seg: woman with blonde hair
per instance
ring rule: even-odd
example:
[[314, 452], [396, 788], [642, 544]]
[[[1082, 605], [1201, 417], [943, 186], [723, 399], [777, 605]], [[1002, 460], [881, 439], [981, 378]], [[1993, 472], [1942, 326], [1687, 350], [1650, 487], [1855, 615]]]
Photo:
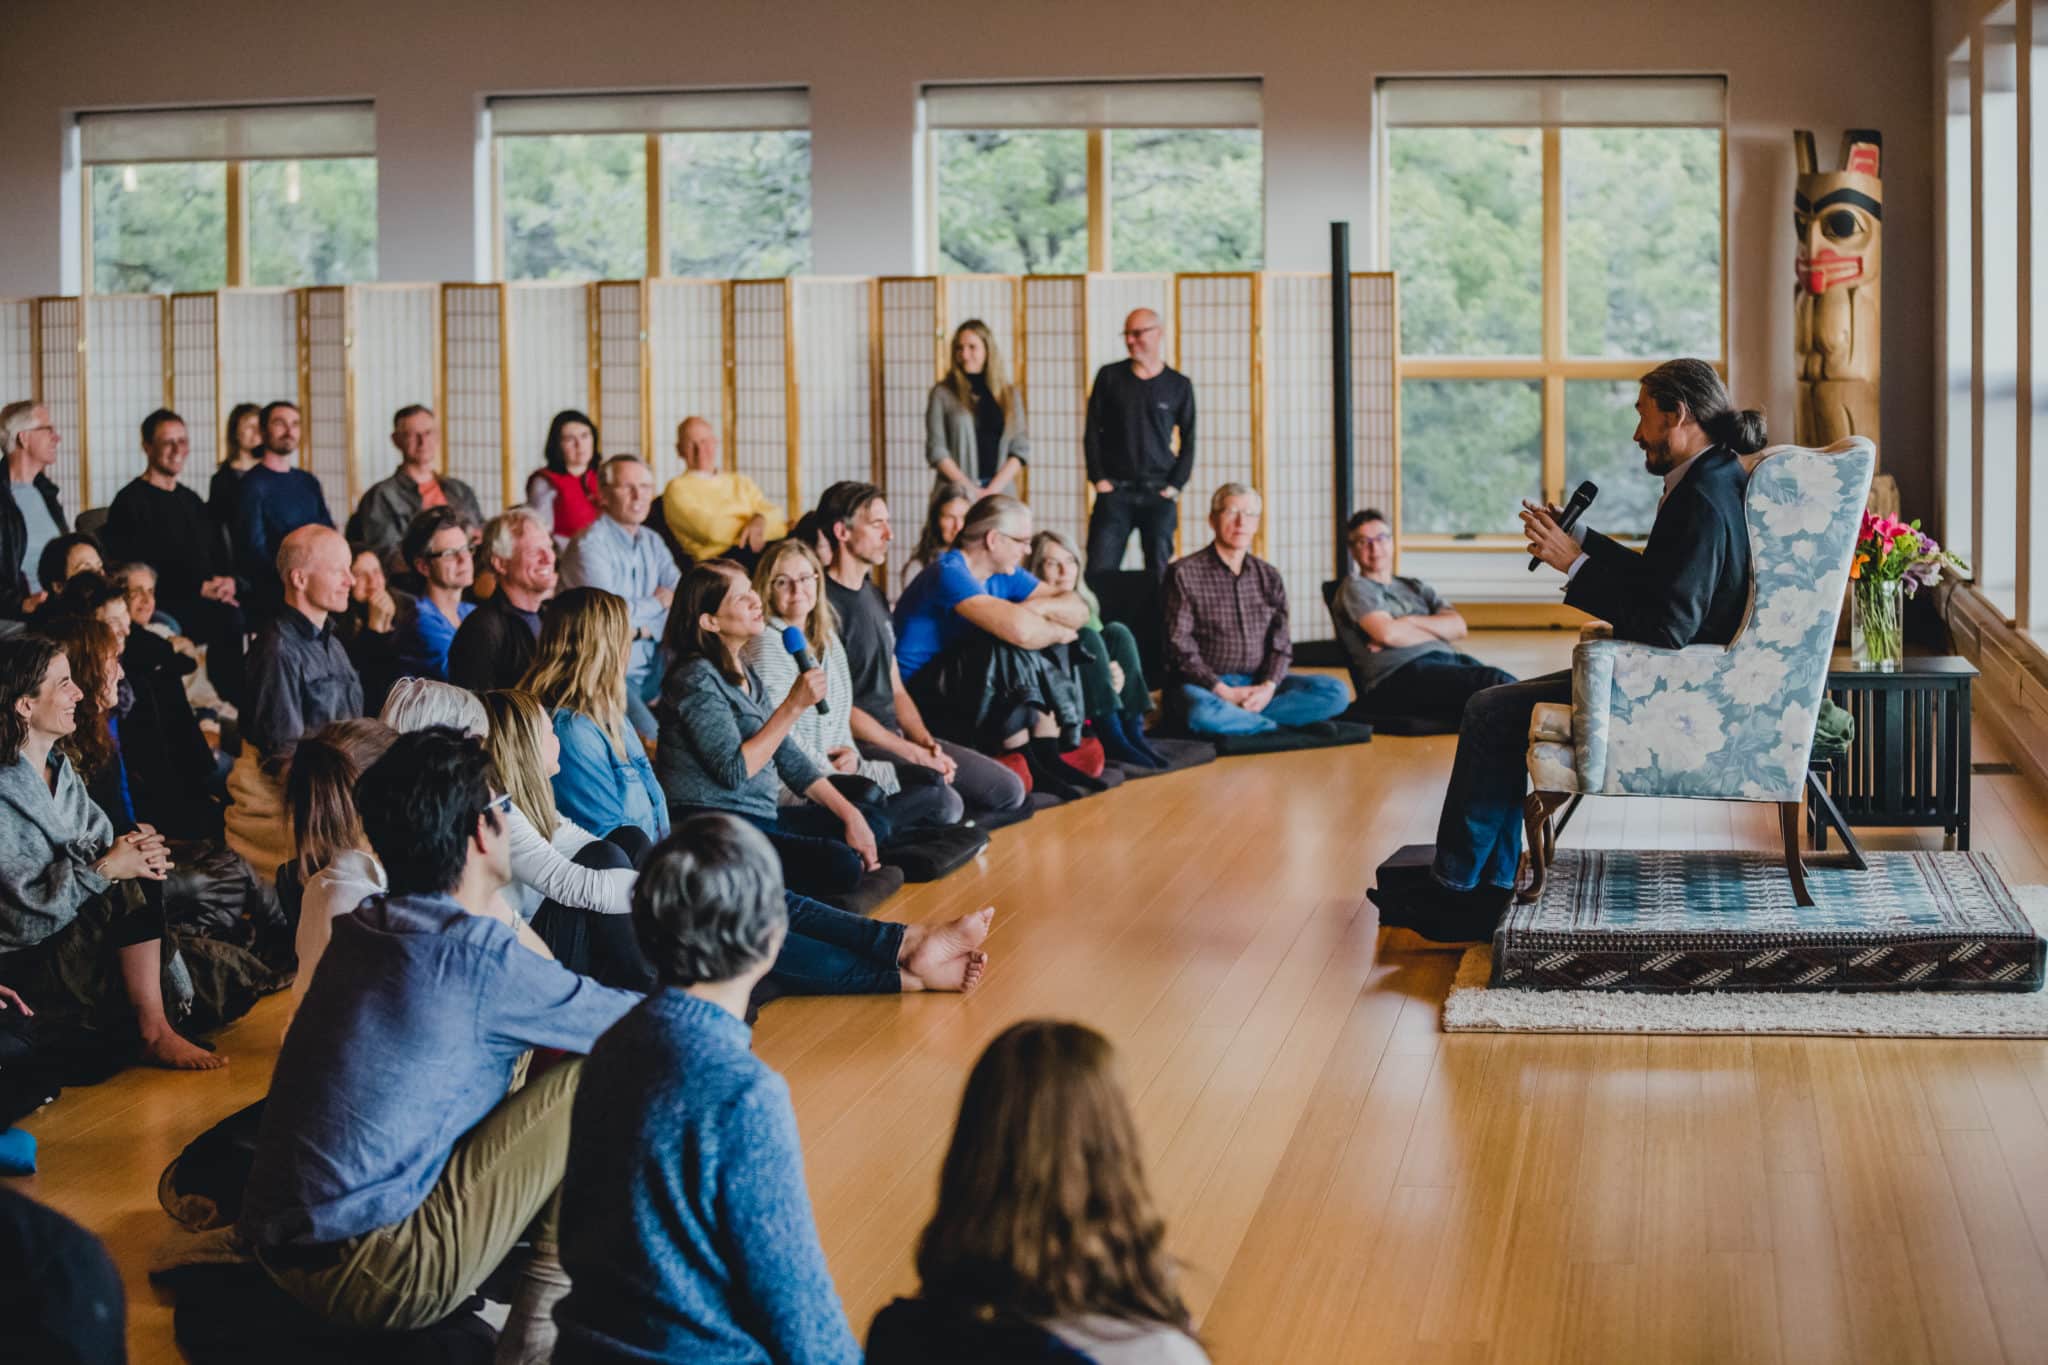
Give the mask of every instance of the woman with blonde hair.
[[[742, 648], [743, 661], [758, 674], [768, 695], [786, 695], [799, 679], [800, 668], [785, 642], [785, 632], [793, 626], [826, 674], [825, 711], [809, 707], [797, 717], [789, 737], [817, 766], [830, 770], [832, 782], [851, 799], [877, 807], [895, 831], [959, 823], [965, 811], [960, 797], [935, 769], [862, 757], [854, 742], [850, 719], [855, 709], [848, 655], [838, 632], [834, 610], [822, 591], [824, 568], [809, 546], [793, 538], [770, 544], [756, 568], [752, 583], [766, 610], [765, 628]], [[803, 799], [785, 786], [780, 804], [793, 807]], [[870, 783], [880, 794], [861, 790]]]
[[932, 388], [927, 405], [927, 459], [939, 480], [968, 486], [974, 498], [1010, 491], [1030, 452], [1021, 396], [1012, 386], [990, 328], [979, 319], [969, 319], [957, 327], [952, 340], [949, 372]]
[[1075, 592], [1090, 610], [1087, 624], [1079, 628], [1073, 658], [1081, 684], [1085, 711], [1109, 759], [1135, 767], [1164, 768], [1167, 760], [1150, 746], [1142, 721], [1153, 704], [1134, 635], [1124, 623], [1103, 621], [1098, 598], [1085, 582], [1080, 555], [1072, 542], [1058, 530], [1039, 530], [1032, 539], [1026, 569], [1055, 592]]
[[547, 714], [561, 749], [560, 767], [552, 779], [554, 800], [563, 814], [588, 830], [608, 832], [626, 825], [640, 830], [650, 843], [667, 836], [669, 825], [666, 803], [642, 743], [627, 721], [627, 670], [631, 661], [632, 623], [626, 602], [616, 594], [581, 586], [557, 595], [545, 616], [536, 654], [519, 689], [532, 695]]
[[1164, 1225], [1148, 1192], [1134, 1122], [1113, 1070], [1113, 1049], [1102, 1035], [1080, 1024], [1029, 1019], [1012, 1026], [990, 1043], [970, 1075], [940, 1179], [937, 1210], [921, 1236], [916, 1259], [922, 1287], [917, 1298], [897, 1300], [875, 1317], [866, 1346], [869, 1365], [944, 1359], [991, 1361], [1085, 1360], [1114, 1365], [1206, 1365], [1164, 1243]]

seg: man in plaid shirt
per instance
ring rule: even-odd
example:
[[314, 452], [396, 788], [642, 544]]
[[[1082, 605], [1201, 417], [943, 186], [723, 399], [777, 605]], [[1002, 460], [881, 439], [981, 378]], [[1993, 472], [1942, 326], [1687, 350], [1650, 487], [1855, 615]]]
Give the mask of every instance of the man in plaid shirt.
[[1235, 482], [1222, 484], [1213, 495], [1209, 520], [1215, 536], [1207, 547], [1174, 563], [1167, 572], [1165, 590], [1165, 643], [1168, 703], [1178, 708], [1190, 733], [1245, 735], [1312, 726], [1338, 716], [1352, 701], [1343, 681], [1318, 675], [1289, 675], [1291, 652], [1286, 591], [1278, 569], [1249, 553], [1263, 509], [1259, 493]]

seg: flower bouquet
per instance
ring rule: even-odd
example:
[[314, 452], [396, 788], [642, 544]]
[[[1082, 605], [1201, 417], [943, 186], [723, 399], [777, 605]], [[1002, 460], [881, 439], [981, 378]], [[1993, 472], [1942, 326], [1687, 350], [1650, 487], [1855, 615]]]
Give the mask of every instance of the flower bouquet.
[[1903, 658], [1903, 600], [1938, 582], [1945, 572], [1968, 575], [1968, 565], [1959, 557], [1942, 549], [1915, 521], [1909, 524], [1865, 510], [1851, 568], [1851, 652], [1855, 667], [1866, 670], [1897, 671]]

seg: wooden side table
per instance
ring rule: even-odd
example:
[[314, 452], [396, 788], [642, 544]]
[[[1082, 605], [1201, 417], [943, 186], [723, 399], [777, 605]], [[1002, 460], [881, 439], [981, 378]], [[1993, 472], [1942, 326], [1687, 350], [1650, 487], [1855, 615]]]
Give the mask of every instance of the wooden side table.
[[[1826, 765], [1837, 818], [1846, 825], [1941, 827], [1962, 851], [1970, 848], [1971, 754], [1971, 688], [1978, 671], [1967, 659], [1945, 656], [1907, 658], [1899, 671], [1887, 673], [1852, 669], [1840, 655], [1827, 678], [1826, 694], [1853, 716], [1856, 732], [1847, 754]], [[1825, 849], [1829, 814], [1810, 790], [1807, 803], [1813, 847]]]

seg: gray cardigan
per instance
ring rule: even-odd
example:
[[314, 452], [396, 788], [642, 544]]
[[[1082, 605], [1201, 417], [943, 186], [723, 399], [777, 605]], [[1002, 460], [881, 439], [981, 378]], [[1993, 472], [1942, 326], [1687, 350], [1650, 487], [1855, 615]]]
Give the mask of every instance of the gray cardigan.
[[[978, 441], [972, 409], [960, 401], [947, 382], [942, 380], [931, 389], [927, 410], [927, 461], [936, 471], [943, 459], [951, 457], [970, 478], [974, 478], [978, 464]], [[1006, 459], [1013, 457], [1028, 465], [1030, 446], [1021, 395], [1014, 391], [996, 464], [998, 471]]]
[[50, 761], [56, 777], [54, 792], [25, 755], [0, 770], [0, 953], [33, 946], [70, 924], [83, 904], [114, 884], [91, 869], [93, 864], [110, 846], [115, 835], [108, 817], [89, 797], [84, 783], [68, 759], [55, 752]]
[[795, 741], [786, 737], [759, 771], [749, 777], [739, 746], [767, 723], [771, 706], [763, 702], [763, 686], [757, 674], [747, 669], [748, 691], [736, 687], [703, 655], [684, 659], [667, 675], [658, 704], [659, 737], [654, 761], [657, 777], [671, 807], [703, 807], [774, 821], [782, 785], [800, 794], [828, 773], [804, 753]]

